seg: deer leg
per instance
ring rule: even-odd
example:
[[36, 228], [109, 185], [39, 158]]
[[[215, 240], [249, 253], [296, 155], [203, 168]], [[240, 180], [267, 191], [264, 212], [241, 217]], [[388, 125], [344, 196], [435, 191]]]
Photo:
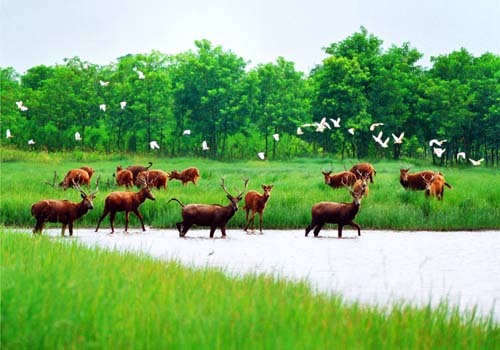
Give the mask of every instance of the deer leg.
[[62, 227], [61, 236], [65, 237], [64, 236], [65, 230], [66, 230], [67, 224], [63, 224]]
[[314, 222], [314, 219], [310, 225], [306, 227], [305, 234], [306, 238], [307, 237], [309, 233], [316, 225], [315, 220]]
[[116, 214], [116, 212], [114, 211], [112, 212], [110, 212], [110, 221], [111, 231], [112, 229], [111, 233], [114, 233], [114, 222]]
[[338, 238], [342, 238], [342, 231], [343, 225], [339, 224], [338, 225]]
[[360, 226], [356, 223], [354, 221], [350, 221], [349, 224], [351, 226], [357, 229], [358, 231], [358, 236], [360, 236], [361, 235], [360, 230]]
[[247, 220], [247, 224], [245, 228], [245, 230], [246, 232], [251, 225], [251, 229], [252, 231], [254, 227], [253, 225], [255, 214], [255, 212], [252, 212], [252, 213], [249, 220]]
[[224, 225], [225, 226], [221, 226], [222, 239], [223, 238], [227, 237], [226, 236], [226, 226]]
[[73, 222], [70, 222], [68, 223], [69, 233], [71, 237], [73, 234]]
[[192, 224], [186, 224], [182, 223], [182, 233], [180, 233], [180, 237], [184, 237], [189, 229], [190, 229], [191, 225]]
[[143, 218], [143, 217], [139, 211], [138, 209], [137, 209], [133, 211], [138, 218], [139, 218], [142, 225], [142, 227], [143, 231], [147, 231], [145, 229]]
[[96, 226], [95, 232], [98, 232], [98, 230], [102, 221], [109, 212], [109, 210], [105, 209], [103, 213], [98, 222], [97, 227]]
[[214, 237], [214, 233], [216, 229], [216, 226], [211, 226], [210, 231], [210, 238], [213, 238]]
[[263, 233], [262, 230], [263, 212], [260, 212], [259, 215], [259, 221], [260, 231], [261, 235]]
[[43, 228], [44, 224], [44, 219], [42, 218], [37, 218], [37, 221], [35, 227], [33, 231], [33, 234], [36, 234], [38, 232], [42, 233]]
[[128, 230], [129, 216], [130, 212], [126, 211], [125, 214], [125, 232], [128, 232]]
[[322, 228], [324, 224], [325, 223], [318, 223], [316, 226], [316, 227], [313, 232], [314, 232], [314, 236], [317, 237], [318, 237], [319, 233]]
[[181, 233], [182, 227], [182, 222], [178, 222], [175, 224], [179, 232], [180, 233]]

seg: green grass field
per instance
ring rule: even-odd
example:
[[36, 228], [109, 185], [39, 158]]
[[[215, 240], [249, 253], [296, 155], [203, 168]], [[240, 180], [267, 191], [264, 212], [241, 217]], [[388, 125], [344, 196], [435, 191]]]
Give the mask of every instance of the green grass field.
[[[169, 181], [168, 190], [154, 190], [156, 201], [147, 201], [139, 208], [145, 218], [146, 225], [157, 228], [174, 228], [176, 222], [180, 221], [180, 206], [174, 202], [167, 205], [168, 199], [175, 197], [186, 203], [214, 203], [227, 205], [228, 201], [220, 186], [221, 176], [225, 176], [228, 189], [236, 194], [242, 189], [244, 176], [250, 179], [248, 189], [261, 191], [261, 184], [273, 184], [274, 188], [264, 215], [264, 228], [305, 228], [310, 222], [312, 204], [321, 201], [352, 201], [346, 189], [332, 189], [324, 184], [321, 168], [333, 168], [334, 173], [351, 167], [353, 160], [334, 160], [326, 158], [296, 159], [285, 161], [263, 161], [257, 160], [224, 162], [205, 159], [179, 158], [172, 159], [155, 157], [75, 152], [54, 154], [23, 152], [2, 148], [0, 191], [1, 202], [0, 223], [6, 226], [33, 227], [34, 223], [30, 210], [31, 204], [42, 199], [58, 199], [81, 200], [78, 191], [72, 189], [64, 190], [47, 185], [53, 181], [54, 171], [62, 178], [69, 169], [90, 165], [96, 170], [95, 177], [100, 176], [100, 186], [95, 203], [95, 209], [75, 223], [75, 227], [95, 227], [102, 212], [106, 195], [113, 191], [125, 189], [114, 186], [112, 175], [117, 165], [146, 164], [151, 160], [154, 168], [168, 171], [194, 166], [200, 168], [201, 178], [197, 187], [191, 184], [184, 186], [178, 181]], [[500, 168], [470, 167], [439, 168], [422, 161], [372, 161], [377, 171], [374, 184], [369, 184], [370, 192], [368, 198], [363, 199], [362, 206], [355, 220], [361, 225], [362, 229], [427, 230], [479, 230], [500, 228]], [[446, 188], [443, 202], [425, 198], [423, 192], [405, 191], [399, 183], [399, 167], [411, 167], [412, 171], [427, 170], [438, 170], [444, 173], [448, 182], [453, 186], [452, 191]], [[229, 223], [230, 228], [244, 227], [245, 219], [244, 211], [240, 210]], [[123, 214], [118, 213], [116, 223], [117, 228], [124, 227]], [[131, 215], [131, 227], [139, 227], [138, 219]], [[107, 217], [101, 225], [102, 229], [110, 228]], [[50, 224], [46, 227], [56, 227], [60, 225]]]
[[176, 262], [162, 262], [146, 256], [87, 248], [75, 241], [33, 236], [2, 229], [0, 233], [1, 259], [1, 349], [324, 349], [500, 349], [500, 327], [491, 319], [476, 318], [473, 313], [465, 315], [443, 303], [435, 308], [430, 306], [418, 308], [403, 304], [381, 307], [345, 304], [340, 296], [314, 293], [306, 283], [286, 281], [267, 276], [247, 275], [237, 278], [227, 277], [221, 270], [209, 269], [192, 270], [182, 267]]

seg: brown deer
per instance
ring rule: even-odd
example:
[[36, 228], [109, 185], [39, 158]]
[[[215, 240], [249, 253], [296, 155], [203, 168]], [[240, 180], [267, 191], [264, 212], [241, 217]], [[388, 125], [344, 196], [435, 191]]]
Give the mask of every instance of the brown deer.
[[155, 188], [159, 189], [163, 187], [166, 191], [169, 179], [169, 175], [167, 172], [160, 170], [148, 170], [138, 173], [136, 185], [140, 185], [144, 179], [147, 179], [148, 185], [152, 188], [157, 187]]
[[131, 171], [133, 175], [134, 184], [137, 180], [137, 177], [140, 172], [150, 170], [148, 169], [152, 166], [152, 162], [148, 162], [148, 167], [137, 165], [128, 166], [126, 169]]
[[369, 179], [372, 184], [374, 181], [373, 179], [376, 174], [376, 171], [372, 164], [368, 163], [359, 163], [354, 165], [353, 165], [349, 171], [351, 172], [359, 179], [361, 178], [361, 174], [367, 174]]
[[89, 177], [90, 180], [95, 172], [93, 168], [89, 166], [83, 166], [79, 168], [83, 170], [84, 170], [88, 173]]
[[[427, 185], [427, 180], [430, 180], [436, 173], [432, 171], [424, 171], [416, 173], [410, 174], [409, 172], [410, 168], [406, 169], [400, 169], [400, 183], [405, 189], [414, 190], [425, 190]], [[444, 185], [450, 188], [452, 187], [445, 181]], [[438, 174], [442, 176], [444, 181], [443, 173], [438, 172]]]
[[348, 171], [342, 171], [338, 173], [336, 173], [332, 175], [332, 171], [326, 171], [322, 169], [322, 173], [324, 177], [325, 183], [326, 184], [335, 189], [335, 188], [339, 188], [344, 186], [344, 184], [349, 185], [347, 186], [352, 186], [357, 179], [355, 175], [352, 172]]
[[59, 184], [59, 186], [63, 187], [65, 191], [69, 187], [74, 185], [74, 184], [90, 186], [90, 177], [87, 171], [86, 171], [82, 169], [73, 169], [68, 171], [68, 172], [64, 178]]
[[75, 181], [73, 184], [80, 192], [82, 198], [82, 202], [73, 202], [66, 200], [54, 200], [50, 199], [46, 200], [42, 200], [32, 205], [31, 210], [31, 214], [36, 220], [36, 224], [33, 231], [35, 235], [38, 231], [41, 235], [46, 221], [47, 222], [58, 222], [62, 223], [62, 228], [61, 235], [64, 236], [66, 227], [69, 227], [69, 233], [71, 237], [73, 234], [73, 222], [84, 215], [90, 210], [93, 209], [93, 201], [98, 190], [98, 188], [93, 192], [87, 195]]
[[349, 191], [353, 198], [351, 203], [319, 202], [312, 207], [312, 221], [305, 231], [305, 236], [307, 237], [310, 231], [314, 228], [314, 235], [316, 238], [325, 223], [338, 224], [338, 238], [342, 238], [342, 230], [345, 225], [349, 225], [356, 228], [358, 231], [358, 236], [360, 236], [360, 226], [356, 223], [353, 220], [358, 212], [361, 204], [361, 199], [364, 193], [364, 189], [358, 192], [353, 191], [349, 187], [345, 186]]
[[[263, 194], [260, 194], [256, 191], [250, 191], [246, 194], [245, 199], [245, 205], [243, 208], [246, 212], [246, 225], [244, 230], [247, 231], [250, 225], [253, 231], [254, 219], [256, 213], [259, 213], [259, 227], [261, 235], [262, 233], [262, 219], [264, 210], [270, 197], [271, 191], [274, 185], [261, 185], [264, 192]], [[249, 214], [250, 210], [252, 213], [249, 221]]]
[[118, 186], [124, 186], [128, 189], [134, 186], [133, 174], [130, 170], [124, 169], [123, 170], [121, 166], [117, 166], [116, 173], [112, 175], [116, 178], [116, 182]]
[[183, 185], [188, 184], [186, 183], [191, 182], [195, 185], [196, 185], [198, 180], [200, 177], [200, 173], [198, 168], [192, 167], [190, 168], [184, 169], [184, 170], [180, 172], [176, 170], [173, 170], [169, 175], [169, 180], [171, 180], [176, 179], [181, 181]]
[[446, 186], [452, 189], [452, 186], [447, 183], [444, 178], [440, 173], [436, 172], [429, 180], [423, 176], [422, 177], [426, 184], [425, 193], [425, 197], [433, 196], [437, 198], [438, 200], [442, 200], [444, 196], [444, 187]]
[[219, 227], [224, 239], [226, 236], [226, 226], [228, 222], [233, 216], [238, 209], [238, 203], [242, 198], [243, 194], [247, 187], [248, 183], [248, 179], [245, 179], [244, 188], [237, 196], [232, 196], [227, 190], [224, 184], [224, 178], [222, 178], [221, 186], [226, 194], [230, 202], [227, 206], [200, 204], [193, 204], [185, 205], [176, 198], [171, 198], [168, 203], [172, 201], [176, 201], [182, 206], [182, 212], [181, 212], [183, 221], [176, 224], [180, 237], [184, 237], [189, 229], [194, 225], [201, 226], [210, 226], [210, 237], [213, 238], [216, 228]]
[[369, 177], [369, 173], [359, 173], [359, 179], [355, 181], [355, 182], [352, 187], [352, 190], [356, 193], [362, 190], [364, 190], [364, 197], [368, 197], [369, 192], [368, 181]]
[[146, 181], [144, 181], [141, 189], [137, 192], [119, 192], [119, 191], [110, 193], [105, 199], [105, 205], [103, 213], [98, 222], [95, 232], [97, 232], [102, 221], [109, 212], [110, 216], [111, 232], [112, 234], [114, 231], [114, 220], [117, 212], [125, 211], [125, 233], [128, 229], [129, 217], [129, 213], [132, 212], [138, 217], [141, 223], [143, 232], [145, 229], [144, 222], [142, 216], [138, 209], [139, 207], [146, 199], [155, 200], [155, 198], [150, 189]]

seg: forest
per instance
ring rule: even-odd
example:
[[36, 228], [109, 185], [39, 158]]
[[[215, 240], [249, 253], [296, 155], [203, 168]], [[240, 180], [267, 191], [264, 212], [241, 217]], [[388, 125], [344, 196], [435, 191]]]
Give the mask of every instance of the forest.
[[[361, 27], [359, 31], [341, 41], [322, 48], [328, 56], [308, 73], [297, 71], [293, 62], [279, 56], [275, 62], [252, 65], [242, 57], [207, 40], [195, 41], [195, 49], [172, 56], [155, 50], [147, 54], [128, 54], [107, 65], [97, 65], [76, 57], [63, 59], [63, 64], [34, 66], [21, 75], [10, 67], [1, 67], [1, 146], [45, 151], [152, 152], [167, 156], [198, 156], [223, 160], [256, 158], [259, 151], [264, 159], [284, 159], [297, 156], [318, 156], [387, 159], [418, 158], [431, 159], [435, 164], [450, 165], [457, 163], [470, 164], [468, 160], [484, 158], [484, 164], [498, 167], [500, 139], [500, 56], [489, 52], [476, 58], [464, 48], [450, 53], [431, 58], [431, 68], [418, 65], [423, 54], [408, 43], [384, 49], [382, 40]], [[443, 141], [438, 155], [429, 141]], [[404, 133], [403, 142], [394, 142]], [[456, 158], [463, 151], [467, 158]], [[373, 141], [376, 137], [386, 143]]]

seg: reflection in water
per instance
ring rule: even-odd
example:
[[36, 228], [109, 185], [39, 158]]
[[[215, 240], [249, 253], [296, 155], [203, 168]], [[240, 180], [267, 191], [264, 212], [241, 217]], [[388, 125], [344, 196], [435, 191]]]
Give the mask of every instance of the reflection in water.
[[[337, 239], [337, 229], [327, 228], [320, 238], [304, 237], [304, 230], [267, 230], [262, 234], [246, 234], [241, 230], [229, 230], [227, 239], [220, 239], [220, 231], [216, 231], [216, 239], [210, 239], [208, 229], [190, 230], [186, 239], [179, 238], [177, 231], [149, 229], [145, 232], [138, 230], [126, 234], [119, 230], [114, 234], [84, 229], [75, 230], [75, 238], [86, 244], [121, 250], [140, 251], [166, 260], [176, 259], [189, 266], [204, 267], [222, 267], [227, 273], [238, 274], [250, 272], [273, 273], [285, 278], [306, 279], [320, 291], [336, 291], [341, 293], [345, 299], [384, 305], [391, 301], [404, 300], [419, 304], [436, 303], [444, 299], [464, 310], [476, 306], [481, 314], [488, 315], [492, 310], [496, 319], [500, 319], [500, 231], [476, 232], [405, 232], [363, 231], [359, 238], [353, 230], [346, 230], [344, 239]], [[60, 233], [60, 229], [50, 229], [45, 233], [57, 237]]]

